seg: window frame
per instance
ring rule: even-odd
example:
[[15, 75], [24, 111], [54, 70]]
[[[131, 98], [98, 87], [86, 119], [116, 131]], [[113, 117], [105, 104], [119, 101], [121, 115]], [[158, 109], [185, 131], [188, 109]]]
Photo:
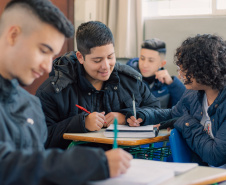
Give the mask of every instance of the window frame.
[[[143, 20], [150, 19], [170, 19], [175, 18], [173, 19], [182, 18], [192, 18], [209, 17], [226, 16], [226, 9], [217, 9], [217, 0], [211, 0], [212, 2], [212, 13], [210, 14], [197, 14], [181, 15], [177, 15], [155, 16], [144, 16], [144, 12], [142, 16], [145, 19]], [[143, 2], [141, 3], [144, 3], [144, 1], [148, 2], [150, 0], [142, 0]]]

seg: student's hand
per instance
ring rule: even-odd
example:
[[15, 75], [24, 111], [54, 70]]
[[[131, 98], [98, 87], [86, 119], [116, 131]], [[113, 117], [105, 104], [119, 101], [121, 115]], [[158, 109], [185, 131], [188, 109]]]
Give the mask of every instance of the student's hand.
[[156, 77], [155, 78], [159, 80], [161, 83], [166, 83], [164, 84], [170, 85], [173, 81], [172, 77], [170, 75], [167, 70], [160, 70], [156, 72], [155, 73]]
[[134, 115], [133, 111], [128, 111], [130, 112], [127, 112], [126, 116], [126, 120], [129, 125], [129, 126], [134, 127], [140, 126], [143, 121], [145, 120], [145, 116], [142, 112], [138, 111], [136, 113], [137, 120], [134, 116]]
[[127, 170], [130, 166], [130, 162], [132, 159], [133, 158], [132, 155], [125, 151], [119, 148], [117, 149], [110, 150], [106, 152], [105, 152], [108, 162], [109, 169], [110, 175], [110, 177], [116, 177], [122, 174], [126, 173]]
[[[160, 130], [161, 125], [159, 124], [155, 125], [152, 126], [155, 127], [159, 130]], [[167, 127], [167, 128], [168, 133], [171, 129], [170, 127]]]
[[167, 131], [169, 131], [174, 128], [174, 124], [178, 119], [178, 117], [177, 117], [170, 119], [162, 122], [156, 125], [153, 126], [156, 127], [160, 130], [163, 129], [167, 129]]
[[160, 124], [157, 124], [155, 125], [152, 126], [155, 127], [159, 130]]
[[112, 125], [114, 121], [114, 118], [117, 118], [119, 126], [120, 125], [124, 125], [125, 123], [125, 115], [121, 114], [123, 113], [113, 112], [111, 112], [106, 115], [105, 116], [105, 120], [104, 127], [109, 127], [111, 123]]
[[97, 113], [99, 112], [92, 112], [94, 113], [90, 113], [87, 117], [86, 115], [85, 121], [85, 125], [86, 129], [88, 129], [90, 131], [96, 131], [100, 130], [103, 126], [105, 121], [105, 115], [104, 117], [105, 112]]
[[131, 118], [127, 118], [127, 123], [128, 121], [129, 126], [133, 127], [137, 127], [141, 125], [139, 124], [144, 121], [142, 120], [144, 119], [140, 118], [136, 119], [134, 116], [129, 117]]

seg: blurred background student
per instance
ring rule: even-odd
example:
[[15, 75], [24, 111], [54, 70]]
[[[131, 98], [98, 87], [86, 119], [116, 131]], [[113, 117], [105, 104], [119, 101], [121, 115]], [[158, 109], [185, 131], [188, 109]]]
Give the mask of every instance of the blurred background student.
[[127, 64], [135, 69], [141, 73], [143, 77], [143, 81], [147, 84], [152, 93], [156, 98], [160, 100], [161, 108], [170, 108], [175, 105], [180, 99], [185, 90], [183, 83], [175, 76], [171, 76], [168, 72], [164, 67], [166, 63], [165, 57], [166, 53], [166, 46], [165, 42], [155, 38], [146, 40], [142, 43], [140, 53], [140, 58], [134, 58], [128, 61]]

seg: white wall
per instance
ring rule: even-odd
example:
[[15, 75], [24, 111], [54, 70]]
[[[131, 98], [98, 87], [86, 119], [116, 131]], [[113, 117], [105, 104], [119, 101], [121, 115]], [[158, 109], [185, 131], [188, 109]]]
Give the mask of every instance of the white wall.
[[[75, 30], [77, 30], [78, 26], [82, 23], [87, 22], [91, 20], [95, 20], [96, 18], [96, 0], [75, 0], [74, 7], [74, 22]], [[75, 41], [75, 50], [77, 50], [76, 39]]]
[[177, 47], [179, 47], [183, 40], [184, 41], [187, 37], [191, 36], [195, 36], [197, 34], [206, 34], [208, 33], [212, 34], [216, 34], [220, 36], [224, 39], [226, 39], [226, 16], [224, 17], [218, 17], [196, 18], [191, 18], [169, 19], [150, 19], [145, 21], [145, 33], [144, 35], [145, 39], [156, 38], [158, 38], [165, 41], [167, 46], [167, 56], [166, 54], [167, 63], [166, 67], [171, 75], [177, 75], [176, 68], [175, 64], [173, 62], [173, 58]]

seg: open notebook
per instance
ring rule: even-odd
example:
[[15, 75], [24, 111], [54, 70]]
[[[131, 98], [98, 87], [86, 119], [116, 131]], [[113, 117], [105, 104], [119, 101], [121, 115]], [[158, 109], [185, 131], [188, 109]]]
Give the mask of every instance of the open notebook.
[[[156, 127], [154, 128], [153, 129], [153, 125], [142, 126], [138, 127], [131, 127], [127, 125], [117, 125], [118, 133], [118, 137], [129, 138], [149, 138], [156, 137], [158, 135], [158, 131]], [[108, 137], [114, 137], [114, 126], [112, 123], [106, 130], [104, 133], [105, 136]]]
[[137, 159], [133, 159], [131, 163], [131, 167], [128, 169], [127, 173], [115, 178], [111, 178], [106, 180], [94, 182], [89, 183], [92, 185], [157, 185], [177, 175], [181, 174], [190, 170], [198, 166], [198, 164], [196, 163], [179, 163], [155, 161], [151, 160]]

